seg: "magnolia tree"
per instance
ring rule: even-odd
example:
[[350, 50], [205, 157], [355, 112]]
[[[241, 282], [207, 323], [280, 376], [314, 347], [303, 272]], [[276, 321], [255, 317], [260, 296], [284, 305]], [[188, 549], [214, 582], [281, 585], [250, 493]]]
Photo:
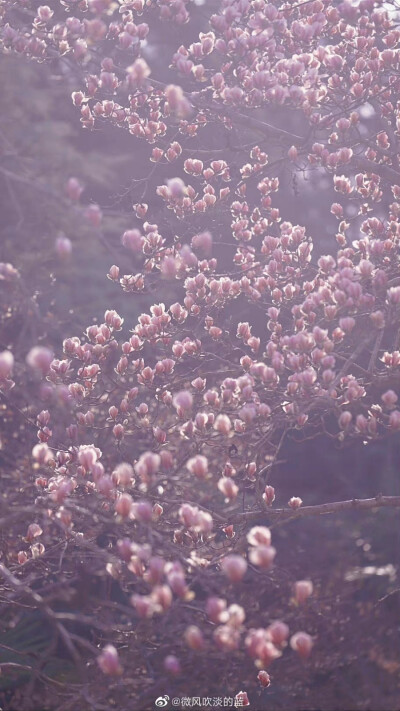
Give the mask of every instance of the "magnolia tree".
[[[280, 484], [269, 479], [287, 434], [298, 429], [308, 438], [322, 432], [342, 443], [360, 438], [367, 442], [400, 430], [397, 388], [400, 363], [400, 284], [399, 255], [400, 173], [398, 156], [400, 68], [398, 16], [395, 2], [311, 0], [296, 3], [260, 0], [217, 0], [200, 8], [184, 0], [68, 0], [43, 6], [32, 0], [0, 2], [2, 51], [43, 62], [73, 86], [72, 100], [87, 131], [109, 123], [132, 134], [133, 156], [138, 140], [148, 144], [149, 169], [133, 182], [131, 227], [121, 236], [125, 254], [106, 276], [132, 300], [144, 294], [154, 303], [135, 323], [128, 323], [112, 308], [83, 334], [68, 333], [58, 353], [36, 344], [21, 363], [7, 347], [0, 355], [0, 388], [8, 408], [20, 407], [20, 417], [36, 423], [38, 442], [33, 447], [24, 490], [8, 494], [13, 506], [1, 520], [8, 541], [0, 571], [10, 621], [21, 598], [51, 625], [51, 642], [32, 667], [34, 678], [69, 699], [60, 708], [103, 708], [107, 697], [122, 710], [167, 705], [167, 696], [191, 694], [199, 682], [215, 696], [223, 667], [229, 696], [236, 706], [248, 705], [258, 688], [268, 688], [270, 665], [284, 654], [312, 660], [314, 639], [302, 614], [314, 589], [310, 580], [297, 580], [290, 595], [300, 608], [290, 630], [283, 615], [259, 606], [271, 589], [275, 554], [269, 524], [310, 514], [400, 505], [400, 497], [386, 496], [305, 506], [297, 490], [282, 509], [273, 504]], [[295, 180], [315, 177], [315, 191], [328, 179], [337, 197], [324, 214], [325, 195], [319, 195], [318, 231], [322, 241], [329, 220], [337, 219], [336, 253], [313, 259], [313, 243], [305, 225], [293, 224], [278, 205], [282, 169]], [[173, 23], [177, 47], [170, 61], [170, 84], [151, 53], [152, 29], [158, 34], [164, 23]], [[61, 646], [76, 666], [72, 682], [55, 680], [46, 667], [50, 653]], [[82, 211], [101, 236], [103, 212], [93, 204]], [[82, 192], [78, 178], [67, 183], [67, 199], [78, 204]], [[22, 278], [11, 264], [1, 264], [1, 279], [16, 283]], [[73, 596], [77, 578], [82, 592], [71, 614], [60, 604]], [[185, 23], [198, 35], [191, 44], [178, 46]], [[47, 398], [48, 408], [36, 407], [35, 391]], [[31, 394], [28, 405], [20, 406], [27, 387]], [[57, 248], [70, 251], [71, 244], [64, 240]]]

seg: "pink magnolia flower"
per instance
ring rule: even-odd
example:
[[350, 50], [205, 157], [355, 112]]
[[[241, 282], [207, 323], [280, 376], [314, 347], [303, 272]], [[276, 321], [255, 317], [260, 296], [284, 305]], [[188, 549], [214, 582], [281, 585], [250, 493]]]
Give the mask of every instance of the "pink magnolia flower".
[[252, 564], [265, 570], [269, 569], [272, 565], [276, 554], [276, 550], [273, 546], [267, 545], [259, 545], [250, 549], [249, 554], [249, 559]]
[[173, 405], [178, 412], [183, 414], [191, 410], [193, 403], [193, 397], [189, 391], [184, 390], [178, 392], [173, 398]]
[[247, 540], [251, 546], [263, 545], [268, 546], [271, 544], [271, 534], [270, 530], [266, 527], [262, 526], [255, 526], [248, 532], [247, 536]]
[[120, 496], [117, 501], [115, 507], [116, 513], [120, 515], [123, 518], [127, 518], [130, 516], [132, 509], [132, 497], [128, 494], [125, 493]]
[[186, 464], [188, 470], [197, 477], [201, 479], [206, 478], [208, 471], [208, 460], [205, 456], [201, 455], [197, 455], [189, 459]]
[[292, 497], [289, 501], [288, 503], [289, 507], [295, 510], [300, 508], [302, 504], [303, 503], [301, 498], [299, 497]]
[[243, 578], [246, 572], [247, 568], [247, 562], [241, 555], [231, 554], [222, 559], [221, 563], [221, 567], [230, 582], [236, 583], [240, 582]]
[[97, 659], [99, 665], [102, 672], [107, 675], [112, 676], [119, 676], [122, 674], [123, 670], [119, 660], [118, 652], [114, 646], [110, 644], [106, 645]]
[[43, 531], [39, 524], [35, 523], [31, 523], [28, 527], [26, 538], [27, 541], [31, 542], [37, 537], [41, 535], [42, 535]]
[[251, 704], [250, 703], [247, 692], [243, 691], [240, 691], [235, 697], [234, 702], [235, 706], [244, 707], [248, 706]]
[[66, 187], [66, 191], [68, 198], [74, 202], [78, 202], [83, 191], [84, 187], [77, 178], [71, 177], [68, 181]]
[[227, 500], [232, 500], [236, 498], [238, 494], [239, 490], [238, 486], [235, 483], [230, 477], [222, 477], [218, 482], [218, 488]]
[[26, 357], [26, 361], [29, 366], [33, 369], [39, 372], [44, 376], [48, 373], [51, 364], [53, 360], [54, 355], [52, 351], [48, 348], [43, 346], [34, 346], [28, 353]]
[[271, 640], [273, 644], [280, 647], [285, 644], [287, 639], [289, 635], [289, 628], [283, 621], [277, 620], [269, 625], [266, 631]]

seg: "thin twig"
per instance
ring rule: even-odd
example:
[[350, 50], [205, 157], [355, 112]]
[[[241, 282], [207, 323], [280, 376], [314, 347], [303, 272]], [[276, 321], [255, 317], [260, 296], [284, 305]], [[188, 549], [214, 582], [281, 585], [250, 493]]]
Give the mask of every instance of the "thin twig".
[[375, 342], [371, 356], [368, 367], [368, 373], [372, 373], [374, 369], [379, 350], [383, 337], [384, 333], [384, 329], [381, 329], [378, 334], [376, 338]]

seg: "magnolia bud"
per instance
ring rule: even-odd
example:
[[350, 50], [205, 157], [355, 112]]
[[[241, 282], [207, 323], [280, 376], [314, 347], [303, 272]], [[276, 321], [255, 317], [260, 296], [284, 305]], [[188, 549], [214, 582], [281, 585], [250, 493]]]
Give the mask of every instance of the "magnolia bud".
[[119, 273], [120, 271], [118, 266], [114, 265], [112, 265], [107, 275], [110, 280], [117, 281], [119, 277]]
[[310, 635], [304, 632], [298, 632], [292, 636], [290, 640], [290, 645], [294, 651], [298, 653], [301, 658], [306, 659], [310, 655], [313, 645], [313, 641]]
[[400, 412], [397, 410], [393, 410], [395, 411], [392, 411], [389, 417], [389, 426], [392, 428], [396, 430], [400, 429]]
[[115, 506], [116, 511], [122, 518], [126, 518], [130, 515], [132, 507], [132, 497], [128, 494], [122, 494], [118, 499]]
[[[152, 617], [155, 611], [155, 605], [150, 596], [140, 595], [131, 595], [130, 601], [132, 605], [135, 609], [138, 615], [143, 619]], [[128, 568], [137, 575], [141, 575], [142, 564], [137, 558], [137, 568], [132, 566], [133, 558]]]
[[72, 244], [70, 240], [65, 235], [60, 235], [55, 242], [55, 248], [57, 256], [62, 260], [65, 260], [69, 258], [72, 252]]
[[146, 523], [151, 521], [152, 515], [152, 507], [150, 503], [146, 501], [140, 501], [132, 504], [132, 511], [134, 515], [135, 519]]
[[123, 439], [124, 435], [124, 428], [122, 424], [118, 424], [114, 426], [112, 431], [114, 436], [118, 441]]
[[91, 225], [95, 227], [99, 227], [102, 221], [102, 216], [103, 218], [102, 212], [98, 204], [91, 204], [84, 210], [84, 217]]
[[221, 598], [213, 597], [208, 597], [206, 604], [206, 612], [210, 620], [215, 623], [221, 622], [227, 605], [226, 600]]
[[313, 585], [311, 581], [307, 580], [302, 580], [296, 582], [294, 586], [294, 597], [297, 603], [300, 604], [304, 602], [312, 595], [313, 589]]
[[164, 669], [170, 674], [175, 676], [180, 674], [181, 670], [181, 666], [179, 660], [176, 656], [172, 655], [168, 655], [164, 660]]
[[[66, 187], [66, 193], [70, 200], [77, 202], [79, 199], [83, 191], [83, 187], [77, 178], [71, 177], [68, 181]], [[77, 101], [77, 97], [78, 91], [75, 94], [75, 102]]]
[[133, 474], [133, 469], [131, 465], [125, 462], [121, 462], [123, 463], [118, 464], [113, 473], [116, 478], [116, 484], [123, 486], [128, 486], [132, 484]]
[[267, 506], [271, 506], [273, 502], [275, 499], [275, 490], [273, 486], [267, 485], [265, 488], [262, 498]]
[[187, 593], [187, 585], [183, 573], [179, 572], [173, 572], [168, 575], [168, 582], [170, 587], [174, 594], [181, 598], [185, 597]]
[[389, 390], [382, 394], [381, 399], [384, 404], [387, 408], [392, 409], [396, 404], [398, 400], [398, 396], [393, 390]]
[[163, 508], [159, 503], [155, 503], [153, 507], [153, 520], [158, 520], [161, 516], [163, 513]]
[[270, 677], [267, 671], [261, 669], [258, 673], [257, 678], [260, 683], [261, 686], [265, 688], [269, 687], [271, 682]]
[[339, 425], [341, 429], [345, 429], [348, 427], [352, 420], [352, 413], [349, 411], [343, 411], [340, 415], [338, 421]]
[[354, 318], [350, 317], [344, 317], [339, 320], [339, 324], [340, 328], [341, 329], [346, 333], [350, 333], [354, 328], [356, 323]]
[[26, 539], [28, 542], [32, 542], [36, 537], [40, 536], [43, 532], [42, 528], [36, 523], [33, 523], [29, 525], [27, 530]]
[[195, 651], [201, 651], [204, 647], [204, 640], [203, 635], [200, 629], [194, 625], [190, 625], [186, 630], [184, 636], [186, 642], [191, 649]]
[[148, 565], [148, 569], [146, 572], [144, 577], [146, 581], [152, 585], [154, 585], [161, 582], [163, 575], [165, 564], [164, 560], [158, 556], [154, 556], [149, 560]]
[[129, 562], [132, 556], [132, 543], [128, 538], [124, 538], [117, 541], [117, 548], [119, 556], [126, 562]]
[[222, 529], [228, 538], [231, 539], [235, 536], [234, 526], [231, 524]]
[[112, 676], [118, 676], [122, 674], [122, 668], [119, 661], [118, 653], [116, 649], [113, 645], [106, 645], [97, 659], [97, 661], [103, 673]]
[[0, 379], [7, 379], [12, 375], [12, 371], [14, 363], [14, 359], [13, 354], [9, 351], [2, 351], [0, 354]]

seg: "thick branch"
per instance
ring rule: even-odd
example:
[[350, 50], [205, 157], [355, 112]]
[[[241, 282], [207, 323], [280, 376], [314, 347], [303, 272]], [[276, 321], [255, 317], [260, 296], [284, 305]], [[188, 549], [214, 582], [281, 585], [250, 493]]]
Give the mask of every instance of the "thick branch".
[[[240, 113], [236, 110], [224, 105], [220, 105], [215, 102], [209, 102], [205, 104], [202, 103], [196, 104], [198, 108], [205, 108], [213, 112], [226, 116], [231, 119], [234, 123], [238, 123], [250, 128], [260, 131], [267, 136], [275, 136], [280, 139], [284, 139], [290, 143], [297, 143], [301, 145], [305, 143], [307, 137], [297, 135], [274, 125], [261, 120], [255, 117]], [[192, 94], [190, 98], [193, 104], [194, 102]]]
[[80, 663], [81, 659], [70, 637], [69, 633], [62, 623], [58, 620], [55, 612], [51, 609], [43, 598], [28, 585], [12, 574], [4, 564], [0, 563], [0, 577], [4, 579], [16, 592], [28, 597], [34, 602], [38, 609], [41, 609], [44, 614], [55, 629], [67, 648], [76, 664], [81, 676], [82, 672]]
[[400, 173], [392, 167], [384, 164], [379, 164], [372, 161], [364, 157], [360, 156], [353, 156], [352, 163], [358, 168], [368, 173], [374, 173], [378, 175], [382, 178], [386, 180], [391, 184], [395, 181], [400, 181]]
[[310, 516], [335, 513], [350, 510], [367, 510], [382, 507], [400, 508], [400, 496], [384, 496], [379, 493], [376, 497], [368, 499], [353, 499], [349, 500], [302, 507], [295, 510], [288, 508], [275, 509], [271, 508], [265, 509], [264, 511], [239, 513], [232, 516], [229, 520], [229, 524], [254, 521], [259, 519], [264, 515], [269, 518], [283, 520], [293, 519], [305, 516]]

